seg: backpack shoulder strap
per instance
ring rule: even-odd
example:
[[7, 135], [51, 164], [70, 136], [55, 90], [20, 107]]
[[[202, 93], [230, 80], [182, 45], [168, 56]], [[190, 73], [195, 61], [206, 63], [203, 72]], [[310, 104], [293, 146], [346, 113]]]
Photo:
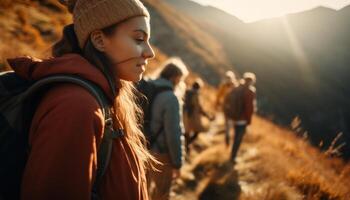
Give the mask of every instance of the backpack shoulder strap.
[[104, 116], [107, 117], [106, 114], [106, 108], [109, 107], [109, 103], [107, 99], [104, 94], [98, 86], [89, 81], [74, 75], [52, 75], [54, 76], [49, 76], [41, 79], [32, 85], [25, 93], [22, 97], [23, 98], [29, 98], [33, 95], [34, 95], [38, 92], [47, 88], [53, 84], [62, 83], [72, 83], [80, 86], [84, 88], [90, 92], [96, 99], [102, 110]]
[[[153, 98], [152, 102], [150, 104], [150, 110], [152, 110], [152, 108], [154, 101], [158, 95], [164, 92], [168, 91], [172, 91], [173, 89], [172, 87], [168, 86], [157, 86], [156, 89], [156, 91]], [[163, 131], [164, 129], [164, 125], [162, 124], [158, 131], [155, 133], [151, 135], [153, 136], [149, 139], [148, 144], [150, 148], [155, 144], [158, 138]], [[152, 112], [150, 112], [150, 117], [152, 117]]]
[[88, 91], [95, 97], [97, 101], [100, 106], [104, 116], [105, 122], [105, 126], [102, 141], [99, 147], [98, 154], [98, 166], [95, 179], [92, 190], [92, 199], [99, 199], [98, 194], [98, 187], [101, 180], [107, 169], [111, 156], [112, 149], [113, 139], [123, 136], [124, 134], [123, 130], [114, 130], [113, 125], [112, 114], [110, 110], [111, 104], [104, 93], [101, 88], [92, 82], [77, 76], [73, 75], [54, 75], [42, 79], [33, 84], [25, 93], [22, 98], [28, 98], [37, 92], [46, 88], [51, 84], [62, 83], [70, 83], [78, 85], [84, 88]]

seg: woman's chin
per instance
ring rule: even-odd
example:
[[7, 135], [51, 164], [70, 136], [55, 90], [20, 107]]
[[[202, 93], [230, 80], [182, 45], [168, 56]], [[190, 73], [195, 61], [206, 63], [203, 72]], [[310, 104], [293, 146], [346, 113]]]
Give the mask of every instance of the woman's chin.
[[143, 76], [143, 72], [138, 78], [136, 82], [140, 81], [141, 79], [142, 81]]
[[122, 80], [132, 82], [137, 82], [141, 80], [143, 76], [143, 73], [142, 73], [138, 75], [133, 77], [129, 77], [121, 78]]

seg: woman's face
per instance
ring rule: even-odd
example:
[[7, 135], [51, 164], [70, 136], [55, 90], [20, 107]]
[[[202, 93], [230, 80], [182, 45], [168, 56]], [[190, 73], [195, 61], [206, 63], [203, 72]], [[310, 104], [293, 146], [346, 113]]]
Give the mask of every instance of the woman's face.
[[128, 81], [136, 82], [140, 80], [147, 64], [149, 59], [154, 58], [154, 52], [150, 45], [149, 41], [150, 35], [150, 30], [149, 19], [141, 16], [132, 18], [120, 24], [116, 29], [112, 35], [108, 36], [103, 36], [104, 44], [104, 51], [111, 61], [113, 66], [116, 73], [117, 78]]

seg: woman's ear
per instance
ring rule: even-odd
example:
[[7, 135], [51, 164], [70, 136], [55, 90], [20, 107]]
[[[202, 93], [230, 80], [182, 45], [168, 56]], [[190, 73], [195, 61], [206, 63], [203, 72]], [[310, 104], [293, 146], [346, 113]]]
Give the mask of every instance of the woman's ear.
[[101, 30], [95, 30], [97, 31], [93, 31], [90, 35], [90, 38], [94, 47], [98, 50], [102, 52], [106, 51], [105, 50], [105, 38]]

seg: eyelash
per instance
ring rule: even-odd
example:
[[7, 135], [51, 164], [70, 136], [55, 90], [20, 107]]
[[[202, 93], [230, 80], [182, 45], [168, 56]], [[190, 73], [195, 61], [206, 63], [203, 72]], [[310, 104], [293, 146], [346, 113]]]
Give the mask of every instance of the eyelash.
[[141, 43], [145, 41], [142, 39], [135, 39], [136, 43], [140, 44]]

